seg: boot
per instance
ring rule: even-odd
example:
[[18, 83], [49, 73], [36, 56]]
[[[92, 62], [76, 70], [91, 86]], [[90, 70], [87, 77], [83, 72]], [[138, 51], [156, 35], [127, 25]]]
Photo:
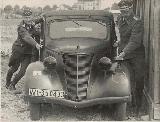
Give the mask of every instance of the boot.
[[5, 87], [8, 89], [11, 83], [11, 79], [14, 71], [12, 70], [14, 69], [10, 68], [7, 73], [6, 79], [6, 83]]
[[[142, 100], [142, 96], [143, 98], [142, 92], [137, 92], [136, 97], [136, 117], [139, 118], [141, 117], [141, 112]], [[138, 91], [138, 90], [137, 89], [137, 91]]]
[[10, 81], [6, 81], [6, 83], [5, 87], [8, 89], [11, 83]]
[[12, 81], [11, 82], [10, 87], [9, 85], [9, 90], [12, 90], [10, 91], [15, 90], [16, 90], [15, 86], [19, 80], [20, 78], [19, 74], [16, 74]]
[[10, 92], [11, 91], [16, 90], [15, 85], [11, 83], [9, 87]]

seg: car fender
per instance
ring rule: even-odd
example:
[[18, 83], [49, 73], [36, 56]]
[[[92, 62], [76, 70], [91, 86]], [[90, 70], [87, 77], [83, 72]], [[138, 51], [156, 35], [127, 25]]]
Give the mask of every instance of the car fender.
[[88, 99], [91, 99], [105, 97], [117, 97], [130, 96], [130, 80], [127, 74], [128, 73], [122, 72], [124, 71], [120, 72], [116, 72], [115, 74], [108, 74], [104, 71], [100, 71], [97, 76], [94, 83], [90, 84], [87, 95]]
[[31, 88], [46, 89], [59, 90], [63, 90], [62, 85], [56, 71], [55, 70], [51, 73], [53, 74], [49, 74], [45, 72], [44, 71], [44, 67], [42, 62], [38, 61], [37, 62], [31, 63], [28, 67], [26, 71], [25, 78], [25, 90], [27, 93], [28, 95], [28, 89]]

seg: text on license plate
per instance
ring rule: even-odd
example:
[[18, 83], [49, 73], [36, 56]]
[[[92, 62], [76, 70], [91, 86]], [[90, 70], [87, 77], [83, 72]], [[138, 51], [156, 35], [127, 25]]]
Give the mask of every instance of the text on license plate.
[[40, 96], [51, 97], [60, 98], [64, 98], [65, 92], [64, 91], [56, 90], [40, 89], [30, 88], [29, 89], [29, 95], [32, 96]]

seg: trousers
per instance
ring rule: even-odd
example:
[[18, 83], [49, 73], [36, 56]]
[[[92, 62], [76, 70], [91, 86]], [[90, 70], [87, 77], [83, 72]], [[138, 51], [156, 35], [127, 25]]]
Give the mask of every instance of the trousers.
[[140, 107], [142, 103], [142, 99], [144, 86], [144, 82], [145, 70], [146, 72], [145, 68], [145, 64], [144, 57], [143, 55], [138, 55], [135, 57], [130, 59], [126, 59], [126, 62], [129, 64], [132, 71], [131, 78], [131, 92], [133, 97], [132, 101], [133, 99], [134, 103], [137, 107], [137, 108], [141, 108]]
[[[18, 59], [14, 62], [15, 63], [11, 65], [13, 66], [10, 66], [9, 70], [8, 70], [6, 78], [6, 82], [11, 82], [12, 85], [16, 85], [20, 79], [24, 76], [25, 73], [27, 68], [31, 61], [31, 56], [33, 55], [27, 54], [23, 55], [20, 59]], [[12, 81], [12, 78], [13, 74], [18, 70], [19, 69], [18, 73], [17, 73], [13, 79]], [[19, 68], [20, 66], [20, 70]]]

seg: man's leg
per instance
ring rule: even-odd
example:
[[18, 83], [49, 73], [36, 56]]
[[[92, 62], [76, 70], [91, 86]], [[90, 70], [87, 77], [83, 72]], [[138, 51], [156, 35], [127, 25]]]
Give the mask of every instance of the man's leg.
[[131, 112], [131, 114], [135, 114], [136, 112], [136, 101], [135, 88], [135, 84], [136, 86], [135, 81], [135, 72], [133, 66], [134, 68], [132, 61], [134, 59], [128, 59], [124, 61], [127, 63], [127, 68], [129, 69], [130, 73], [130, 78], [129, 76], [131, 88], [131, 102], [128, 103], [128, 107], [131, 109], [129, 109]]
[[10, 86], [11, 86], [10, 89], [11, 90], [15, 90], [15, 86], [18, 82], [24, 75], [28, 66], [29, 65], [31, 60], [31, 56], [25, 56], [21, 63], [21, 66], [19, 71], [15, 76]]
[[137, 115], [139, 114], [142, 103], [143, 92], [144, 84], [144, 73], [145, 75], [144, 71], [145, 73], [144, 57], [142, 56], [137, 56], [136, 58], [132, 60], [134, 72], [135, 74], [135, 94], [134, 92], [136, 99], [135, 98], [136, 105], [136, 109]]
[[9, 85], [11, 84], [11, 80], [13, 75], [13, 73], [17, 71], [19, 66], [20, 66], [20, 62], [18, 60], [14, 65], [10, 67], [7, 73], [6, 80], [6, 85], [5, 86], [8, 90]]

